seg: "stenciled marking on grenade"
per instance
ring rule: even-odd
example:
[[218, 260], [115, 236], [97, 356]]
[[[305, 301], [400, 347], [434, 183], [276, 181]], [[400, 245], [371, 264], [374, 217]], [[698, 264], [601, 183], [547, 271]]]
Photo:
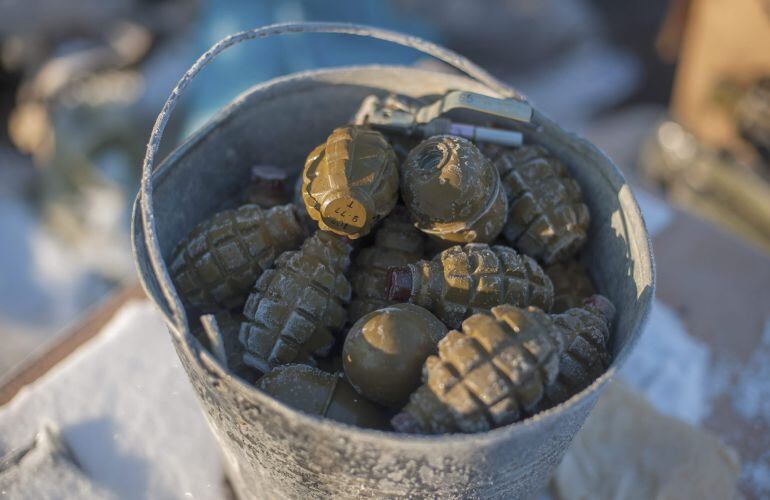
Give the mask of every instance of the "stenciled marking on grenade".
[[291, 190], [288, 172], [284, 169], [271, 165], [254, 165], [250, 171], [250, 181], [243, 193], [243, 199], [245, 203], [256, 204], [263, 208], [269, 208], [278, 205], [282, 205], [291, 202]]
[[341, 374], [331, 374], [310, 366], [293, 364], [276, 367], [257, 381], [258, 388], [281, 402], [306, 413], [324, 417], [351, 425], [369, 428], [383, 429], [387, 428], [387, 416], [383, 409], [361, 397]]
[[419, 229], [437, 239], [452, 243], [484, 242], [488, 243], [494, 240], [503, 227], [508, 209], [508, 201], [495, 168], [470, 140], [455, 136], [441, 135], [427, 139], [411, 150], [401, 168], [401, 195], [414, 221]]
[[387, 215], [394, 207], [398, 198], [398, 171], [395, 153], [385, 137], [379, 132], [362, 127], [351, 125], [335, 129], [325, 142], [314, 149], [308, 156], [303, 172], [302, 196], [309, 216], [316, 221], [321, 229], [354, 239], [367, 235], [375, 223]]
[[458, 245], [445, 250], [429, 261], [424, 260], [402, 267], [389, 269], [388, 282], [388, 298], [392, 300], [408, 301], [427, 308], [451, 328], [458, 328], [464, 319], [474, 313], [486, 311], [497, 305], [508, 304], [519, 306], [533, 305], [549, 311], [553, 300], [553, 288], [550, 280], [534, 259], [519, 253], [510, 247], [475, 243], [462, 246]]
[[547, 264], [570, 257], [576, 253], [585, 242], [590, 221], [589, 211], [583, 200], [581, 189], [563, 164], [538, 144], [517, 149], [489, 148], [485, 151], [493, 157], [493, 162], [498, 171], [509, 200], [509, 210], [503, 234], [510, 244], [519, 250]]
[[563, 313], [551, 315], [554, 324], [561, 330], [564, 341], [564, 350], [559, 358], [559, 372], [554, 382], [547, 386], [545, 393], [536, 411], [542, 411], [565, 401], [578, 392], [585, 388], [606, 370], [610, 363], [609, 345], [611, 324], [615, 314], [615, 308], [608, 298], [600, 295], [595, 295], [586, 299], [583, 306], [570, 309]]
[[424, 251], [425, 237], [410, 221], [404, 207], [396, 207], [375, 232], [373, 245], [359, 250], [349, 274], [352, 286], [353, 296], [349, 309], [349, 322], [354, 322], [367, 313], [396, 303], [386, 298], [387, 274], [389, 267], [403, 266], [419, 261]]
[[410, 397], [409, 403], [391, 421], [394, 428], [400, 432], [433, 434], [459, 432], [468, 433], [485, 431], [515, 422], [529, 415], [535, 408], [542, 397], [546, 386], [555, 381], [559, 367], [559, 357], [563, 349], [562, 334], [546, 313], [533, 306], [525, 309], [507, 305], [493, 307], [490, 313], [475, 314], [463, 322], [461, 331], [451, 330], [438, 345], [438, 356], [431, 356], [426, 360], [423, 371], [423, 383]]
[[185, 304], [201, 312], [214, 312], [221, 309], [232, 309], [240, 307], [244, 302], [251, 287], [264, 270], [270, 267], [282, 252], [298, 248], [307, 234], [299, 221], [296, 208], [290, 204], [271, 208], [266, 211], [255, 205], [244, 205], [236, 209], [223, 211], [200, 223], [175, 248], [169, 270], [171, 277]]
[[368, 399], [387, 406], [400, 406], [407, 400], [412, 391], [419, 386], [421, 368], [426, 358], [436, 352], [436, 345], [447, 332], [446, 326], [427, 310], [412, 304], [395, 304], [365, 315], [352, 326], [346, 337], [342, 355], [345, 374], [353, 387], [362, 395]]
[[254, 284], [254, 290], [247, 300], [243, 312], [246, 320], [241, 326], [239, 337], [246, 350], [243, 362], [263, 372], [277, 365], [292, 363], [313, 363], [312, 355], [326, 356], [335, 341], [335, 335], [345, 324], [347, 317], [345, 307], [351, 299], [351, 286], [344, 274], [349, 265], [352, 246], [346, 239], [323, 231], [319, 231], [306, 240], [298, 251], [285, 252], [276, 260], [274, 268], [266, 270]]
[[558, 262], [544, 267], [544, 270], [551, 280], [554, 290], [554, 301], [550, 312], [559, 313], [575, 307], [581, 307], [585, 299], [595, 294], [596, 290], [585, 268], [578, 260], [573, 258], [562, 262]]

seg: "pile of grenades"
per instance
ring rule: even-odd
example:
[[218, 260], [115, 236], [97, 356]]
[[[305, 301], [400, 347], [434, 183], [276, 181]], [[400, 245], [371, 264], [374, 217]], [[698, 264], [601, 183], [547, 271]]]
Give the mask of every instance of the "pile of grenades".
[[510, 107], [511, 101], [454, 91], [425, 106], [401, 96], [367, 97], [352, 123], [336, 129], [310, 153], [296, 184], [281, 168], [255, 166], [241, 206], [220, 212], [197, 226], [177, 247], [169, 271], [188, 309], [202, 315], [199, 337], [228, 369], [284, 403], [305, 412], [364, 427], [427, 434], [478, 432], [513, 423], [564, 401], [587, 386], [605, 370], [610, 360], [608, 348], [614, 306], [596, 291], [577, 255], [587, 238], [589, 214], [578, 185], [561, 162], [540, 145], [523, 145], [520, 132], [455, 123], [444, 116], [449, 109], [464, 108], [528, 121], [527, 111]]

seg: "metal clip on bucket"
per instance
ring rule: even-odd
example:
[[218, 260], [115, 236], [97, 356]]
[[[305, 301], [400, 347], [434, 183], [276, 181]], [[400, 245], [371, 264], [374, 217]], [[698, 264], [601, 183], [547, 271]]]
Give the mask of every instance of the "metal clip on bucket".
[[[394, 92], [416, 97], [455, 89], [520, 100], [520, 95], [465, 58], [419, 38], [364, 26], [330, 23], [290, 23], [244, 31], [221, 40], [199, 58], [176, 85], [155, 122], [145, 156], [140, 190], [134, 207], [132, 239], [139, 274], [147, 295], [159, 306], [171, 334], [172, 341], [205, 410], [205, 414], [222, 447], [229, 478], [240, 498], [380, 498], [392, 496], [514, 498], [527, 496], [543, 487], [598, 397], [600, 391], [626, 357], [641, 331], [653, 295], [654, 271], [649, 239], [637, 205], [624, 179], [612, 162], [591, 144], [564, 131], [535, 110], [530, 125], [519, 130], [528, 142], [543, 144], [566, 163], [582, 187], [594, 221], [585, 251], [589, 268], [601, 291], [617, 304], [618, 318], [613, 344], [613, 364], [605, 375], [567, 402], [519, 423], [476, 435], [409, 436], [357, 428], [303, 414], [276, 401], [230, 373], [191, 335], [191, 326], [165, 266], [175, 243], [248, 180], [250, 164], [301, 165], [305, 155], [333, 128], [348, 121], [364, 97], [373, 93], [384, 95]], [[186, 86], [205, 66], [226, 49], [242, 41], [292, 33], [335, 33], [375, 38], [414, 48], [449, 64], [467, 76], [453, 75], [398, 66], [362, 66], [301, 73], [259, 84], [236, 99], [169, 156], [158, 169], [154, 168], [158, 147], [169, 118]]]

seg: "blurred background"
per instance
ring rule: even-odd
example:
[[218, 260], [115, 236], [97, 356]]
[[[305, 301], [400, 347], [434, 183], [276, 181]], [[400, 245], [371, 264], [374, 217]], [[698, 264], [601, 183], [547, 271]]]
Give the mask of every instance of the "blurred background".
[[[271, 23], [307, 20], [343, 21], [370, 24], [427, 38], [463, 54], [518, 90], [564, 127], [588, 137], [615, 160], [635, 188], [654, 238], [659, 274], [657, 325], [668, 325], [644, 337], [655, 342], [668, 335], [664, 358], [694, 360], [725, 355], [724, 364], [670, 362], [671, 381], [697, 375], [697, 390], [712, 384], [701, 371], [723, 366], [722, 387], [770, 377], [770, 281], [770, 0], [481, 0], [258, 0], [205, 1], [201, 0], [0, 0], [0, 384], [78, 331], [114, 294], [137, 289], [129, 239], [130, 208], [136, 194], [144, 147], [155, 118], [173, 85], [201, 52], [229, 33]], [[225, 54], [193, 83], [166, 133], [163, 156], [235, 96], [263, 80], [306, 69], [351, 64], [378, 63], [417, 65], [448, 71], [437, 62], [418, 57], [413, 51], [379, 42], [335, 36], [304, 35], [274, 38], [240, 46]], [[770, 387], [750, 384], [731, 404], [753, 430], [756, 415], [762, 416], [761, 428], [770, 430]], [[729, 429], [737, 419], [730, 413], [696, 409], [706, 397], [681, 400], [681, 408], [663, 408], [688, 422]], [[770, 452], [740, 449], [756, 460], [742, 472], [752, 491], [770, 492]], [[643, 379], [661, 365], [636, 361], [636, 388], [648, 389], [650, 399], [666, 388]]]
[[[518, 89], [567, 128], [586, 135], [608, 151], [630, 176], [764, 251], [770, 250], [767, 178], [770, 153], [770, 82], [761, 78], [770, 76], [767, 4], [759, 0], [740, 0], [741, 7], [716, 7], [714, 1], [641, 0], [618, 3], [608, 0], [426, 0], [340, 0], [332, 2], [285, 0], [206, 2], [201, 0], [21, 1], [0, 1], [0, 312], [0, 375], [17, 366], [121, 284], [135, 280], [128, 236], [129, 209], [136, 191], [143, 148], [155, 116], [176, 80], [198, 55], [219, 38], [241, 29], [288, 20], [333, 20], [372, 24], [425, 37], [462, 53]], [[420, 59], [412, 51], [378, 42], [334, 36], [304, 36], [276, 38], [234, 48], [199, 78], [173, 121], [165, 146], [167, 152], [235, 95], [268, 78], [310, 68], [374, 62], [438, 66], [438, 62]], [[677, 122], [658, 123], [668, 115]]]

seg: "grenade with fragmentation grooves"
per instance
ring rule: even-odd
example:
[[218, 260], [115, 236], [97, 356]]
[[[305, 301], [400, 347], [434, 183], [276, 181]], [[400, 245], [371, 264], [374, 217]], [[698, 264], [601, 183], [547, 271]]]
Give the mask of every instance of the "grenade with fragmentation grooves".
[[526, 146], [516, 150], [499, 149], [493, 158], [509, 200], [509, 211], [503, 234], [510, 244], [522, 252], [547, 264], [570, 257], [584, 244], [590, 219], [588, 208], [583, 202], [581, 190], [576, 181], [572, 179], [564, 165], [540, 146]]
[[418, 261], [423, 253], [425, 236], [410, 222], [403, 207], [396, 207], [375, 233], [373, 245], [360, 250], [350, 271], [350, 279], [353, 291], [353, 299], [349, 308], [349, 322], [354, 322], [367, 313], [396, 303], [386, 298], [387, 268], [407, 265]]
[[263, 372], [267, 372], [271, 367], [291, 363], [312, 363], [312, 355], [326, 355], [335, 342], [335, 335], [343, 326], [347, 318], [345, 307], [350, 300], [351, 287], [344, 274], [348, 267], [352, 248], [346, 239], [320, 230], [306, 240], [298, 251], [284, 253], [276, 260], [275, 268], [265, 271], [257, 281], [253, 293], [249, 296], [243, 311], [246, 321], [242, 323], [239, 337], [245, 348], [244, 362]]
[[569, 309], [565, 313], [550, 315], [554, 323], [561, 331], [564, 341], [564, 350], [559, 359], [559, 372], [555, 381], [547, 387], [543, 398], [538, 407], [538, 411], [549, 408], [566, 400], [586, 387], [605, 371], [610, 361], [608, 349], [611, 323], [615, 314], [615, 308], [608, 299], [600, 295], [594, 295], [584, 301], [584, 306]]
[[441, 135], [429, 138], [422, 142], [411, 151], [401, 168], [401, 194], [413, 220], [419, 229], [433, 237], [448, 243], [491, 242], [497, 237], [503, 226], [508, 208], [507, 198], [495, 168], [470, 140], [454, 136]]
[[482, 432], [520, 420], [532, 412], [542, 397], [546, 386], [554, 382], [558, 372], [559, 357], [563, 349], [562, 335], [549, 316], [539, 309], [532, 307], [524, 309], [508, 305], [493, 307], [490, 313], [479, 313], [463, 321], [462, 331], [451, 331], [439, 342], [438, 355], [429, 357], [423, 368], [423, 384], [411, 395], [409, 403], [392, 420], [393, 427], [399, 432], [432, 434], [461, 432], [465, 433]]
[[364, 127], [351, 125], [335, 129], [325, 142], [314, 149], [308, 156], [303, 172], [301, 194], [308, 213], [312, 219], [318, 222], [320, 228], [353, 239], [366, 235], [377, 221], [386, 216], [394, 207], [398, 198], [398, 181], [399, 177], [396, 157], [393, 149], [381, 133]]
[[451, 328], [458, 328], [464, 319], [472, 314], [488, 310], [497, 305], [508, 304], [519, 306], [533, 305], [549, 311], [553, 300], [553, 289], [550, 279], [532, 258], [518, 253], [510, 247], [474, 243], [463, 246], [455, 246], [443, 251], [430, 261], [422, 261], [403, 267], [389, 269], [388, 279], [388, 298], [392, 300], [409, 301], [428, 309]]
[[234, 210], [222, 211], [195, 227], [189, 235], [176, 247], [169, 271], [180, 295], [187, 305], [202, 312], [211, 312], [221, 309], [231, 309], [239, 307], [243, 304], [251, 286], [264, 270], [270, 267], [282, 252], [298, 248], [307, 233], [298, 220], [296, 208], [292, 205], [276, 206], [266, 211], [255, 205], [244, 205]]

